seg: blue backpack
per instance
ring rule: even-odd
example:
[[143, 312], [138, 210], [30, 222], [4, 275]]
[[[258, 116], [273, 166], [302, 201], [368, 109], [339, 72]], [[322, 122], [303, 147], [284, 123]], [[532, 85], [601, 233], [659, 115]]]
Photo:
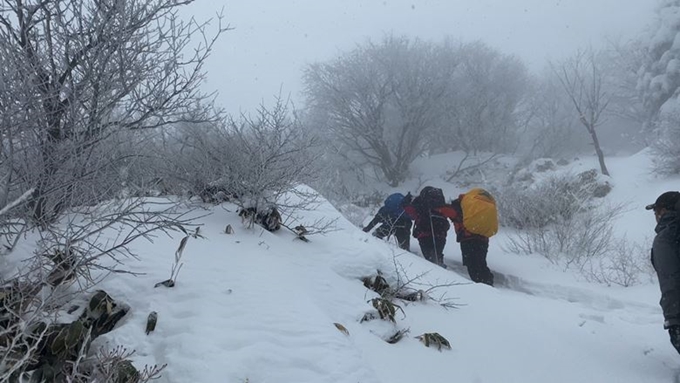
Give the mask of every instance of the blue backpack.
[[388, 212], [391, 218], [398, 219], [401, 215], [406, 214], [402, 208], [401, 203], [404, 198], [404, 195], [400, 193], [395, 193], [388, 196], [384, 202], [384, 206]]

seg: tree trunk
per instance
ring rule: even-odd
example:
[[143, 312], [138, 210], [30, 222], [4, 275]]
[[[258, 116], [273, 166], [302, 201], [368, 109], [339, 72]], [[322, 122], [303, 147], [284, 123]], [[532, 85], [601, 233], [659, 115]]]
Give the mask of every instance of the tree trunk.
[[594, 147], [596, 152], [601, 170], [601, 173], [605, 175], [610, 176], [610, 174], [606, 166], [603, 152], [600, 146], [598, 138], [595, 129], [589, 129]]
[[398, 187], [400, 183], [400, 177], [399, 172], [394, 166], [390, 168], [388, 173], [386, 173], [387, 178], [386, 176], [388, 182], [391, 187]]

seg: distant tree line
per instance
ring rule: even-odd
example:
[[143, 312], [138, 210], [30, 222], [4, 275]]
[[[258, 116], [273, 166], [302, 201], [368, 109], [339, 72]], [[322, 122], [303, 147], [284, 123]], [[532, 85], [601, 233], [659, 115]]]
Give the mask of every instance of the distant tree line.
[[419, 156], [459, 150], [480, 162], [499, 154], [512, 154], [529, 159], [545, 157], [560, 158], [589, 153], [597, 155], [601, 173], [608, 175], [605, 155], [616, 153], [620, 146], [636, 151], [650, 145], [656, 155], [657, 171], [680, 173], [679, 114], [675, 110], [680, 82], [680, 52], [673, 42], [680, 33], [679, 23], [667, 15], [679, 14], [680, 1], [662, 1], [658, 10], [660, 16], [649, 36], [626, 42], [611, 41], [604, 49], [585, 47], [566, 59], [549, 63], [543, 73], [532, 75], [517, 57], [502, 53], [480, 41], [464, 42], [451, 39], [435, 42], [390, 35], [378, 41], [369, 40], [329, 60], [310, 64], [304, 72], [306, 102], [304, 108], [305, 123], [325, 138], [326, 146], [323, 157], [333, 168], [337, 177], [346, 177], [349, 172], [359, 183], [369, 177], [396, 187], [408, 177], [409, 167]]

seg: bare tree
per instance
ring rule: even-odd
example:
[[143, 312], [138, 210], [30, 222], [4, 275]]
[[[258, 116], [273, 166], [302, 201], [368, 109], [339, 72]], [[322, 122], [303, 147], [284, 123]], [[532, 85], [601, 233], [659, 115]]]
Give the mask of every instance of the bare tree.
[[179, 20], [176, 8], [191, 1], [159, 0], [146, 1], [88, 0], [3, 0], [0, 10], [0, 49], [7, 72], [15, 76], [11, 84], [0, 89], [3, 109], [13, 109], [10, 117], [4, 119], [2, 140], [6, 161], [12, 148], [17, 194], [33, 186], [35, 190], [29, 202], [31, 220], [44, 226], [55, 221], [61, 212], [73, 203], [73, 197], [78, 195], [78, 202], [95, 202], [100, 198], [88, 189], [95, 182], [104, 181], [97, 177], [102, 169], [116, 167], [116, 163], [103, 163], [98, 160], [100, 145], [119, 132], [126, 130], [162, 127], [177, 121], [202, 121], [216, 118], [208, 96], [200, 92], [199, 85], [204, 77], [202, 68], [217, 36], [225, 30], [220, 24], [212, 37], [207, 35], [207, 23]]
[[[208, 32], [208, 23], [179, 20], [176, 9], [192, 1], [160, 0], [0, 0], [0, 175], [0, 238], [11, 252], [24, 229], [36, 224], [41, 228], [35, 254], [15, 254], [24, 261], [20, 268], [2, 267], [0, 275], [0, 381], [15, 380], [18, 374], [38, 368], [37, 356], [60, 324], [55, 322], [66, 310], [65, 305], [111, 273], [127, 272], [121, 264], [125, 256], [134, 256], [130, 246], [136, 240], [150, 237], [159, 231], [181, 230], [192, 221], [176, 211], [176, 204], [170, 203], [161, 207], [143, 199], [104, 200], [119, 196], [124, 187], [121, 171], [143, 159], [136, 150], [121, 150], [132, 138], [131, 131], [159, 129], [180, 121], [213, 121], [220, 115], [212, 106], [210, 96], [201, 92], [199, 86], [204, 77], [203, 65], [216, 39], [225, 29], [218, 23], [213, 34]], [[81, 361], [88, 351], [79, 347], [74, 362]], [[89, 343], [90, 335], [81, 331], [83, 345]], [[26, 203], [16, 204], [9, 202], [24, 199]]]
[[518, 128], [519, 112], [522, 101], [526, 98], [529, 82], [527, 72], [523, 63], [513, 56], [504, 55], [482, 42], [475, 42], [456, 45], [448, 41], [440, 48], [459, 61], [443, 102], [442, 111], [445, 117], [438, 135], [434, 136], [432, 147], [443, 147], [448, 150], [459, 150], [476, 155], [481, 151], [497, 153], [512, 150]]
[[647, 59], [645, 49], [639, 41], [623, 41], [614, 40], [609, 42], [609, 48], [603, 52], [603, 63], [609, 76], [608, 86], [612, 95], [610, 113], [625, 120], [634, 122], [638, 127], [646, 122], [648, 116], [642, 95], [638, 87], [640, 69]]
[[603, 115], [610, 102], [610, 95], [606, 92], [605, 82], [606, 78], [595, 51], [589, 50], [580, 50], [572, 57], [557, 65], [553, 65], [553, 70], [558, 77], [564, 90], [569, 97], [578, 115], [579, 120], [586, 129], [589, 135], [597, 155], [602, 174], [609, 175], [604, 156], [597, 134], [597, 128], [603, 123]]
[[440, 53], [433, 45], [418, 40], [410, 41], [404, 37], [387, 36], [380, 44], [369, 42], [326, 63], [316, 63], [306, 69], [304, 77], [310, 113], [318, 115], [316, 119], [322, 126], [332, 132], [334, 138], [342, 142], [344, 150], [359, 153], [363, 162], [374, 166], [393, 187], [403, 181], [410, 164], [424, 149], [424, 138], [439, 124], [441, 115], [439, 105], [456, 64]]
[[588, 142], [578, 129], [578, 119], [574, 116], [571, 101], [562, 89], [562, 85], [553, 72], [551, 71], [536, 78], [526, 105], [526, 120], [522, 134], [523, 138], [520, 152], [527, 155], [532, 159], [541, 158], [558, 158], [576, 153], [579, 147]]

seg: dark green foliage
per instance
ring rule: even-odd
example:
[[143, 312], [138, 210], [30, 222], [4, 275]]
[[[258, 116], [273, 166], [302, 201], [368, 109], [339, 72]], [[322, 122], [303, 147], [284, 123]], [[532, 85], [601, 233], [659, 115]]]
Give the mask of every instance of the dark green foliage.
[[406, 329], [402, 329], [398, 330], [392, 335], [385, 340], [387, 343], [394, 344], [398, 343], [410, 330], [408, 328]]
[[124, 360], [113, 365], [113, 373], [111, 379], [112, 383], [137, 383], [140, 379], [140, 374], [138, 370], [133, 365], [130, 360]]
[[439, 351], [443, 348], [451, 349], [449, 341], [445, 338], [439, 334], [435, 332], [436, 333], [425, 333], [415, 337], [418, 339], [427, 347], [436, 346]]
[[392, 295], [392, 290], [389, 284], [386, 280], [382, 275], [382, 274], [379, 270], [375, 277], [365, 277], [361, 279], [365, 287], [377, 293], [383, 297], [387, 295]]
[[398, 309], [405, 315], [403, 309], [399, 306], [384, 298], [375, 298], [369, 301], [377, 311], [381, 319], [385, 320], [386, 319], [396, 324], [395, 316]]

